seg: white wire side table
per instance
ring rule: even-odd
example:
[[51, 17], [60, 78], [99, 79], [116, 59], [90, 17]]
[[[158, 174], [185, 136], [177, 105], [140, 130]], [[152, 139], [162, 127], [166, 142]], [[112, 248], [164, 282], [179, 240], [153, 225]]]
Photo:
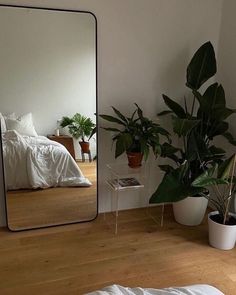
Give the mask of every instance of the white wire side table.
[[[144, 199], [147, 210], [149, 206], [149, 194], [148, 187], [149, 189], [150, 169], [150, 163], [143, 163], [142, 166], [135, 168], [130, 168], [127, 163], [113, 163], [111, 164], [107, 164], [106, 166], [108, 170], [108, 177], [106, 181], [107, 184], [110, 189], [111, 193], [111, 212], [115, 212], [115, 234], [117, 234], [118, 230], [119, 201], [122, 193], [132, 190], [136, 190], [139, 192], [139, 196]], [[113, 206], [113, 201], [115, 201], [115, 206]], [[105, 218], [105, 212], [104, 214], [104, 220]]]

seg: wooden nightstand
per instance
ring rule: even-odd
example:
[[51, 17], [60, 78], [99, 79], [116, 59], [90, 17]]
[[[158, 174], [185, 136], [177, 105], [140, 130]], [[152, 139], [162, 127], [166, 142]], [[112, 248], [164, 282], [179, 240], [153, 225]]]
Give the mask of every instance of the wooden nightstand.
[[69, 152], [74, 159], [75, 159], [75, 155], [73, 139], [72, 137], [65, 135], [55, 136], [57, 135], [48, 135], [47, 138], [51, 140], [55, 141], [63, 145]]

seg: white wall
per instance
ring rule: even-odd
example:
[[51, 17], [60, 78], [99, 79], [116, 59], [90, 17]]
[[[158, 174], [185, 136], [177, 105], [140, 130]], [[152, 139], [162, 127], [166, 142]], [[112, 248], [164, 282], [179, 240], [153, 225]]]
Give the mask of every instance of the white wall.
[[[217, 79], [223, 86], [225, 90], [226, 95], [226, 99], [229, 107], [236, 109], [236, 85], [235, 81], [236, 65], [236, 24], [235, 20], [236, 2], [233, 0], [224, 0], [223, 4], [222, 15], [222, 22], [221, 26], [219, 43], [218, 66], [218, 75]], [[231, 130], [232, 134], [236, 137], [236, 115], [234, 115], [230, 121]]]
[[[1, 66], [0, 77], [1, 85], [0, 89], [1, 105], [1, 113], [6, 114], [14, 112], [20, 115], [28, 112], [32, 112], [35, 126], [38, 134], [42, 135], [53, 134], [57, 126], [57, 120], [65, 116], [72, 116], [77, 112], [89, 117], [95, 122], [96, 102], [96, 74], [95, 51], [95, 18], [90, 14], [51, 11], [3, 7], [0, 11], [0, 28], [2, 28], [0, 35], [0, 43], [5, 45], [0, 49], [0, 60]], [[75, 151], [80, 151], [77, 145]]]
[[[222, 21], [221, 26], [219, 43], [218, 66], [218, 80], [223, 86], [225, 90], [227, 103], [229, 107], [236, 109], [236, 85], [235, 81], [236, 65], [236, 24], [235, 20], [236, 2], [235, 0], [224, 0], [223, 4], [222, 15]], [[236, 115], [233, 115], [229, 121], [230, 125], [231, 132], [236, 139]], [[231, 153], [236, 151], [235, 147], [231, 145], [228, 145], [224, 140], [223, 144], [227, 147], [227, 150]], [[234, 210], [236, 213], [236, 201], [235, 199]]]
[[[99, 113], [108, 113], [112, 104], [124, 112], [131, 111], [133, 102], [138, 102], [147, 115], [153, 117], [164, 107], [160, 94], [165, 93], [179, 100], [185, 91], [185, 74], [186, 66], [194, 51], [205, 41], [211, 40], [217, 50], [220, 25], [222, 0], [117, 0], [67, 0], [30, 1], [21, 1], [1, 1], [1, 3], [28, 5], [38, 5], [58, 8], [90, 10], [98, 17], [98, 100]], [[111, 143], [109, 135], [101, 130], [99, 138], [99, 210], [103, 211], [109, 208], [107, 189], [105, 183], [106, 172], [105, 163], [114, 161], [114, 151], [111, 153]], [[140, 202], [134, 195], [129, 198], [123, 198], [121, 208], [129, 208], [139, 206]], [[153, 188], [158, 181], [154, 176]]]

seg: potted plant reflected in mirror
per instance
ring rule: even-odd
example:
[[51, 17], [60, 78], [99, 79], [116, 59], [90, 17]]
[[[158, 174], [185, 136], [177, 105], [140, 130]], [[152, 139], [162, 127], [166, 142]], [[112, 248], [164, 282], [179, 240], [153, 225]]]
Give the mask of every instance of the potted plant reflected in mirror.
[[150, 203], [173, 203], [174, 215], [177, 222], [186, 225], [196, 225], [200, 224], [204, 216], [207, 206], [207, 200], [204, 196], [207, 194], [207, 190], [204, 186], [194, 187], [192, 184], [197, 177], [216, 163], [220, 163], [224, 158], [226, 153], [223, 149], [215, 146], [213, 142], [214, 138], [218, 136], [224, 136], [231, 144], [236, 145], [236, 141], [228, 130], [229, 128], [228, 117], [235, 113], [235, 110], [229, 109], [226, 105], [225, 93], [223, 87], [217, 83], [214, 83], [207, 88], [203, 94], [199, 92], [200, 87], [216, 74], [216, 62], [214, 48], [210, 42], [206, 42], [196, 51], [187, 68], [186, 77], [186, 86], [192, 90], [192, 96], [188, 99], [184, 98], [184, 107], [165, 95], [163, 95], [164, 101], [168, 108], [168, 110], [161, 112], [159, 116], [171, 114], [171, 121], [174, 135], [178, 137], [182, 143], [182, 147], [175, 147], [170, 144], [163, 145], [161, 152], [161, 157], [171, 159], [170, 164], [158, 166], [166, 173], [163, 178], [155, 193], [150, 197]]
[[230, 208], [231, 202], [235, 200], [236, 186], [235, 170], [236, 166], [236, 153], [230, 157], [230, 158], [223, 162], [219, 165], [217, 164], [212, 168], [206, 171], [196, 179], [192, 184], [196, 187], [207, 186], [212, 188], [214, 192], [214, 196], [211, 197], [210, 201], [217, 210], [213, 212], [209, 213], [208, 217], [209, 235], [209, 242], [213, 247], [224, 250], [229, 250], [234, 248], [236, 240], [236, 214], [230, 212]]
[[135, 109], [133, 113], [129, 116], [123, 115], [120, 111], [113, 107], [112, 108], [114, 112], [115, 116], [101, 114], [100, 117], [105, 120], [118, 126], [116, 127], [101, 127], [107, 131], [112, 132], [113, 136], [112, 137], [113, 142], [115, 142], [115, 159], [124, 153], [127, 153], [128, 161], [128, 165], [133, 168], [139, 167], [142, 163], [142, 159], [147, 160], [151, 149], [156, 156], [161, 153], [161, 149], [160, 136], [165, 136], [169, 141], [169, 133], [163, 128], [158, 124], [149, 119], [143, 115], [143, 112], [139, 106], [135, 103]]
[[61, 121], [60, 126], [64, 128], [68, 126], [69, 133], [76, 139], [82, 139], [79, 142], [80, 145], [83, 153], [89, 153], [90, 150], [89, 143], [90, 138], [96, 133], [96, 129], [95, 125], [90, 118], [89, 118], [78, 113], [77, 113], [72, 117], [63, 117]]

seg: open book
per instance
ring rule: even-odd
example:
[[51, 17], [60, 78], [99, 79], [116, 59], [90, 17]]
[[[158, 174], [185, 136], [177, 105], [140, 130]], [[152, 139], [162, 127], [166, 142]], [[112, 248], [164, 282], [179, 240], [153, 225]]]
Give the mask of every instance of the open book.
[[108, 183], [115, 189], [135, 188], [145, 187], [144, 186], [144, 185], [140, 183], [137, 179], [132, 177], [129, 177], [127, 178], [112, 179], [108, 180]]

